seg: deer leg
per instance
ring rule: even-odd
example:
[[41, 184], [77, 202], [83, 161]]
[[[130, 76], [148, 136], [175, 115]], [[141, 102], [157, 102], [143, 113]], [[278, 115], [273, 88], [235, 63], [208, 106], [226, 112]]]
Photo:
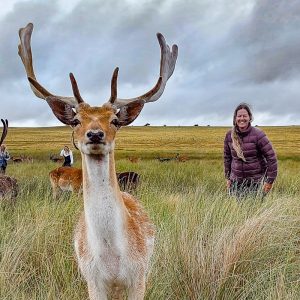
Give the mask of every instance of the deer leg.
[[59, 188], [55, 184], [51, 182], [52, 187], [53, 199], [54, 200], [56, 200], [58, 196]]

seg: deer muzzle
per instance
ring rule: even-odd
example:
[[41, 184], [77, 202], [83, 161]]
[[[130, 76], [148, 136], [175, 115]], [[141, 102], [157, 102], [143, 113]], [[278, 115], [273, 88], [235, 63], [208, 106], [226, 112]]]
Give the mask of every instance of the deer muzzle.
[[105, 133], [103, 131], [99, 130], [100, 131], [88, 131], [86, 135], [89, 141], [88, 140], [87, 144], [105, 144], [104, 137], [105, 139]]

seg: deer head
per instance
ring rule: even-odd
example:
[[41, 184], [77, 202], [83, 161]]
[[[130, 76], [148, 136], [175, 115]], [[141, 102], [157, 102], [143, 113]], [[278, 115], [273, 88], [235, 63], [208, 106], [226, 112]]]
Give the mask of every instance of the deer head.
[[173, 45], [171, 51], [162, 34], [158, 33], [157, 36], [161, 50], [160, 73], [157, 83], [150, 91], [138, 97], [127, 99], [121, 99], [117, 97], [117, 87], [118, 67], [114, 70], [111, 82], [111, 95], [108, 101], [100, 107], [92, 107], [84, 101], [80, 94], [75, 78], [71, 72], [70, 77], [73, 93], [73, 97], [66, 97], [54, 95], [45, 89], [37, 80], [34, 71], [32, 59], [31, 44], [31, 36], [33, 29], [33, 24], [29, 23], [26, 27], [19, 30], [20, 41], [18, 54], [21, 58], [24, 65], [31, 88], [35, 95], [41, 99], [45, 99], [56, 117], [63, 123], [72, 127], [76, 135], [80, 151], [88, 155], [93, 154], [106, 154], [110, 152], [114, 149], [114, 140], [116, 132], [120, 127], [128, 125], [135, 120], [141, 111], [145, 103], [152, 102], [158, 100], [163, 92], [167, 81], [173, 73], [175, 67], [178, 51], [177, 45]]

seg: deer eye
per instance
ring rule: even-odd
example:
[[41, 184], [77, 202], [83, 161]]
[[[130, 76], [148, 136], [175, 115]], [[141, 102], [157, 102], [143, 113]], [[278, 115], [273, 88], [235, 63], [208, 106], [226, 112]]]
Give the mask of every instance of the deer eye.
[[73, 127], [75, 127], [80, 124], [82, 123], [77, 119], [73, 119], [72, 124]]
[[115, 127], [119, 127], [119, 122], [117, 118], [114, 118], [111, 122], [111, 124], [115, 126]]

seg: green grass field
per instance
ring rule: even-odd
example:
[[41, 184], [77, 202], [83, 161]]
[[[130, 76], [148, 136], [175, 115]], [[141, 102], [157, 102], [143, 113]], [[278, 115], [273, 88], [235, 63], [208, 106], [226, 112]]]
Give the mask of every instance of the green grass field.
[[[117, 171], [135, 171], [141, 175], [141, 183], [136, 193], [156, 225], [157, 233], [155, 249], [147, 282], [146, 300], [243, 299], [300, 299], [300, 127], [267, 127], [263, 128], [272, 142], [279, 159], [279, 175], [272, 191], [263, 202], [258, 199], [247, 199], [241, 205], [226, 194], [222, 158], [224, 137], [228, 127], [153, 127], [124, 127], [118, 134], [116, 143]], [[64, 144], [70, 145], [71, 131], [68, 127], [50, 128], [10, 128], [6, 142], [12, 156], [29, 155], [34, 158], [34, 163], [8, 164], [7, 174], [18, 178], [20, 189], [16, 206], [0, 205], [0, 299], [10, 300], [19, 299], [29, 300], [52, 299], [71, 300], [88, 299], [86, 285], [78, 271], [73, 252], [73, 230], [79, 213], [83, 207], [82, 198], [67, 193], [57, 201], [52, 200], [48, 172], [58, 166], [49, 160], [50, 153], [58, 153]], [[173, 157], [177, 154], [188, 156], [186, 163], [173, 161], [161, 163], [155, 157]], [[80, 166], [80, 156], [77, 150], [71, 149], [75, 152], [76, 166]], [[138, 163], [131, 163], [127, 157], [139, 157]]]

